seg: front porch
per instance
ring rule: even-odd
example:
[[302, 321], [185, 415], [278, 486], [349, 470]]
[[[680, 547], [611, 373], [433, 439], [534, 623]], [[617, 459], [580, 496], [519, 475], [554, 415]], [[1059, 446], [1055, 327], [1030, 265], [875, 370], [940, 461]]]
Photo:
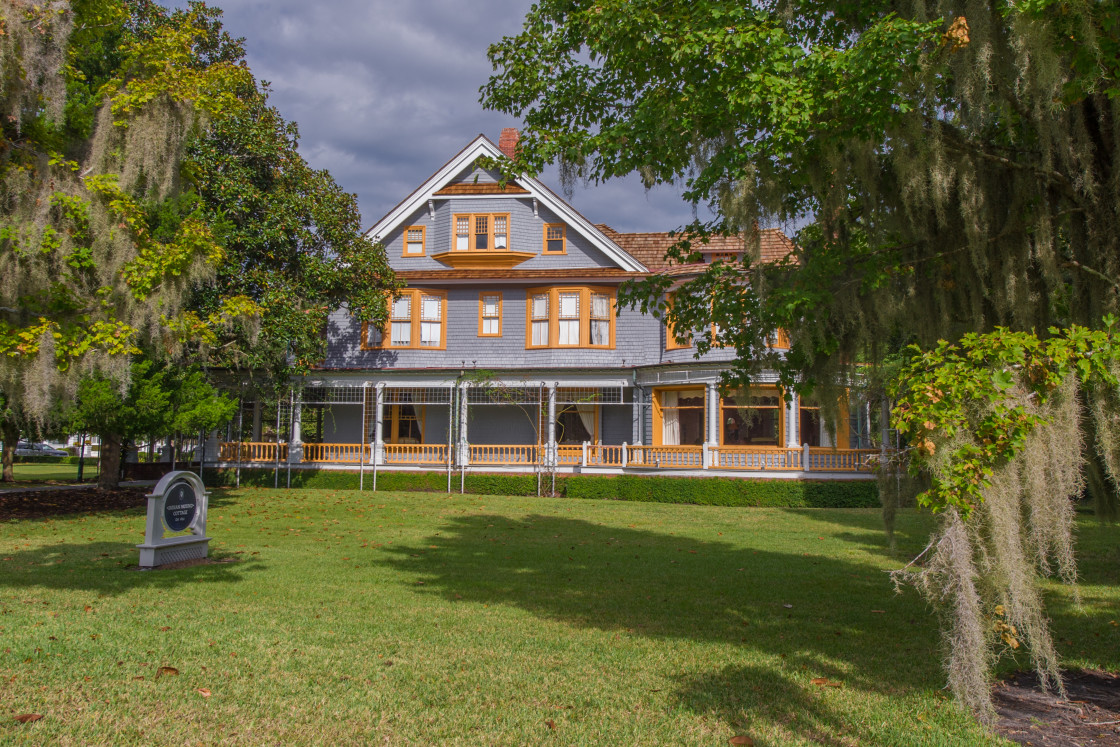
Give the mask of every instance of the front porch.
[[[763, 388], [745, 398], [720, 397], [714, 380], [675, 388], [630, 386], [616, 381], [527, 383], [459, 380], [427, 386], [397, 386], [390, 382], [369, 382], [362, 386], [308, 386], [290, 397], [287, 412], [277, 417], [277, 434], [289, 437], [283, 441], [229, 440], [219, 443], [216, 456], [220, 466], [443, 471], [451, 473], [498, 472], [714, 475], [822, 479], [869, 478], [889, 451], [860, 442], [862, 437], [836, 428], [832, 440], [810, 412], [795, 400], [784, 405]], [[313, 424], [311, 439], [305, 441], [302, 434]], [[867, 435], [870, 419], [856, 430]]]

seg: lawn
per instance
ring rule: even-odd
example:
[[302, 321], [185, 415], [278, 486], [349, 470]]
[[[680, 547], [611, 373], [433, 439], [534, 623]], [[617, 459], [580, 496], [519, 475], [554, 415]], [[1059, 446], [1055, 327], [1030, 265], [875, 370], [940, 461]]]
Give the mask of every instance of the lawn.
[[[236, 562], [145, 572], [134, 570], [144, 517], [137, 512], [0, 523], [0, 743], [9, 744], [529, 744], [722, 744], [742, 733], [761, 745], [967, 745], [995, 743], [943, 693], [935, 621], [913, 591], [896, 595], [886, 573], [922, 548], [931, 519], [913, 512], [901, 515], [898, 556], [888, 553], [876, 513], [868, 510], [736, 509], [553, 499], [250, 489], [216, 492], [210, 507], [211, 556]], [[1120, 632], [1115, 625], [1120, 567], [1120, 530], [1086, 521], [1080, 531], [1083, 608], [1073, 608], [1068, 590], [1053, 587], [1047, 592], [1061, 651], [1072, 665], [1120, 669]], [[19, 724], [14, 715], [42, 713], [37, 723]]]
[[[32, 463], [15, 463], [13, 467], [16, 484], [0, 483], [0, 489], [7, 487], [29, 487], [39, 485], [57, 483], [77, 483], [78, 464]], [[96, 458], [88, 458], [84, 464], [83, 477], [83, 482], [95, 482], [98, 475], [98, 463]]]

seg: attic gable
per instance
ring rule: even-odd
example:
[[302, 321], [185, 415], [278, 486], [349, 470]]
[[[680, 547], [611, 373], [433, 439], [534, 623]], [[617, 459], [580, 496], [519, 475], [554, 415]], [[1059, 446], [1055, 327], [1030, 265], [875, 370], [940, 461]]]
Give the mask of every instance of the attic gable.
[[[534, 216], [543, 211], [556, 215], [568, 227], [567, 231], [577, 233], [618, 268], [630, 272], [643, 272], [647, 270], [640, 261], [623, 250], [563, 200], [536, 179], [524, 175], [502, 185], [494, 172], [478, 167], [479, 158], [501, 159], [502, 153], [495, 144], [482, 134], [469, 144], [367, 231], [366, 236], [376, 241], [388, 240], [394, 233], [402, 230], [411, 217], [422, 211], [435, 215], [437, 202], [445, 200], [455, 202], [478, 196], [490, 198], [515, 198], [531, 206]], [[428, 255], [436, 258], [436, 252]]]

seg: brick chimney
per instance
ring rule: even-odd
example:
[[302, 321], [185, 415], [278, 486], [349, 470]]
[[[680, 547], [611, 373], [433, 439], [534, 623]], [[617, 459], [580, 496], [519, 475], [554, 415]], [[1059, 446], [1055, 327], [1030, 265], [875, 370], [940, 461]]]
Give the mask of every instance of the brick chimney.
[[499, 140], [499, 148], [506, 157], [514, 160], [520, 136], [518, 128], [507, 127], [502, 129]]

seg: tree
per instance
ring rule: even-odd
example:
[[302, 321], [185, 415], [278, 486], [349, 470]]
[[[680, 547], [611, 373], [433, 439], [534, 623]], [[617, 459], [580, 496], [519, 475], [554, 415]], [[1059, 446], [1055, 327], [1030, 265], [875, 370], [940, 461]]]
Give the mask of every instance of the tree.
[[123, 445], [139, 437], [183, 432], [194, 433], [211, 430], [228, 421], [237, 408], [236, 400], [220, 393], [208, 383], [200, 371], [167, 368], [148, 361], [140, 361], [133, 364], [127, 390], [122, 393], [118, 382], [104, 375], [95, 374], [80, 381], [69, 421], [75, 429], [95, 434], [101, 437], [101, 470], [99, 476], [99, 488], [112, 488], [118, 486]]
[[[534, 170], [559, 158], [570, 176], [604, 179], [636, 171], [650, 184], [683, 179], [688, 200], [712, 206], [718, 218], [686, 227], [670, 256], [680, 264], [693, 261], [695, 245], [714, 233], [752, 234], [753, 221], [809, 221], [790, 260], [770, 265], [716, 263], [678, 290], [671, 308], [663, 300], [672, 280], [661, 275], [631, 288], [622, 300], [665, 316], [675, 329], [720, 329], [697, 338], [698, 354], [717, 343], [736, 347], [738, 357], [729, 384], [741, 384], [762, 367], [776, 368], [787, 388], [844, 387], [855, 381], [853, 366], [870, 363], [861, 378], [881, 382], [883, 361], [913, 356], [909, 342], [931, 349], [939, 340], [1011, 326], [1041, 345], [1077, 324], [1100, 331], [1104, 314], [1116, 311], [1120, 286], [1120, 132], [1120, 7], [1113, 3], [1048, 0], [1013, 3], [821, 2], [814, 0], [664, 2], [649, 0], [543, 0], [531, 10], [522, 33], [490, 47], [496, 72], [482, 92], [484, 104], [523, 117], [526, 127], [514, 169]], [[1046, 532], [1034, 523], [1068, 509], [1069, 493], [1048, 493], [1049, 511], [1013, 511], [1022, 492], [994, 488], [1015, 457], [1003, 452], [991, 474], [978, 476], [979, 501], [1010, 523], [1002, 536], [1017, 579], [1035, 580], [1030, 558], [1047, 557]], [[1115, 412], [1115, 379], [1072, 392], [1074, 412], [1088, 415], [1087, 479], [1103, 510], [1115, 511], [1118, 474], [1106, 456], [1118, 441]], [[949, 564], [984, 550], [976, 532], [961, 532], [962, 511], [945, 509], [939, 536]], [[986, 647], [975, 644], [971, 678], [953, 680], [957, 696], [987, 715]], [[1016, 377], [1027, 362], [1003, 356], [996, 361], [968, 359], [981, 374]], [[922, 439], [943, 454], [956, 436], [934, 417]], [[989, 597], [971, 607], [987, 630], [1005, 621]], [[1044, 626], [1029, 625], [1036, 662], [1051, 662]], [[785, 357], [766, 349], [765, 338], [779, 328], [788, 331], [792, 347]], [[967, 452], [933, 470], [933, 477], [971, 469]], [[1010, 595], [1008, 575], [988, 565], [982, 579]], [[969, 605], [960, 584], [946, 598], [959, 616]], [[1032, 345], [1021, 339], [1009, 354], [1025, 356]], [[943, 372], [969, 382], [963, 367], [950, 366]], [[1049, 410], [1038, 417], [1055, 424], [1061, 412]]]
[[29, 413], [40, 418], [60, 391], [71, 390], [89, 370], [127, 374], [129, 357], [144, 347], [164, 345], [182, 310], [191, 279], [211, 273], [224, 252], [194, 204], [180, 199], [184, 191], [180, 170], [186, 141], [208, 116], [229, 115], [240, 106], [235, 94], [249, 76], [247, 68], [227, 61], [202, 62], [192, 49], [205, 30], [197, 14], [190, 13], [150, 34], [139, 33], [151, 12], [152, 4], [105, 0], [38, 6], [16, 0], [0, 1], [0, 51], [4, 73], [0, 80], [0, 306], [0, 389]]
[[383, 320], [387, 312], [384, 292], [396, 288], [382, 250], [361, 235], [355, 198], [341, 190], [327, 172], [311, 169], [298, 153], [298, 131], [272, 108], [245, 65], [243, 44], [222, 30], [219, 10], [192, 1], [187, 9], [170, 11], [146, 0], [95, 0], [37, 8], [12, 0], [4, 0], [4, 25], [14, 30], [2, 51], [13, 64], [0, 95], [12, 113], [0, 149], [0, 237], [0, 356], [0, 390], [38, 418], [60, 391], [70, 393], [89, 372], [108, 374], [126, 386], [133, 356], [205, 363], [267, 380], [262, 389], [274, 389], [322, 358], [327, 313], [345, 300], [361, 320]]

